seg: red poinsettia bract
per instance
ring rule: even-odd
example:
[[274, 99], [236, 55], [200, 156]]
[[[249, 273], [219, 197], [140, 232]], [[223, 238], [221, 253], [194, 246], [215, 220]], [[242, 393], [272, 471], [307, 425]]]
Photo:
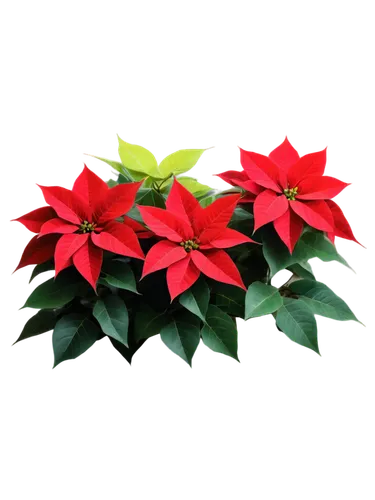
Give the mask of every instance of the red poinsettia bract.
[[304, 223], [327, 233], [332, 242], [336, 236], [356, 241], [349, 224], [341, 210], [331, 199], [341, 192], [348, 184], [331, 177], [323, 176], [326, 163], [326, 150], [305, 155], [300, 158], [297, 152], [286, 138], [283, 143], [270, 153], [269, 157], [240, 149], [241, 163], [244, 169], [242, 172], [230, 171], [217, 175], [234, 186], [238, 186], [248, 192], [242, 201], [247, 202], [254, 202], [255, 231], [267, 223], [272, 222], [279, 236], [291, 253], [302, 232]]
[[59, 187], [50, 187], [40, 186], [46, 202], [50, 205], [33, 211], [17, 219], [31, 231], [38, 234], [34, 236], [26, 247], [16, 270], [31, 264], [40, 264], [54, 257], [56, 277], [67, 266], [74, 265], [95, 290], [102, 264], [104, 249], [118, 254], [144, 260], [144, 255], [137, 236], [146, 238], [149, 234], [142, 225], [126, 216], [123, 223], [115, 220], [128, 212], [134, 204], [136, 194], [141, 183], [122, 184], [111, 188], [85, 166], [82, 172], [75, 182], [72, 191]]
[[166, 210], [158, 208], [141, 206], [138, 207], [145, 223], [155, 234], [164, 239], [156, 243], [146, 255], [142, 277], [159, 270], [167, 268], [167, 282], [171, 300], [192, 286], [202, 273], [209, 277], [221, 282], [245, 288], [239, 272], [233, 261], [223, 249], [244, 243], [253, 242], [250, 238], [237, 231], [226, 227], [241, 196], [237, 195], [226, 196], [215, 201], [206, 208], [202, 208], [196, 198], [175, 179], [166, 203]]

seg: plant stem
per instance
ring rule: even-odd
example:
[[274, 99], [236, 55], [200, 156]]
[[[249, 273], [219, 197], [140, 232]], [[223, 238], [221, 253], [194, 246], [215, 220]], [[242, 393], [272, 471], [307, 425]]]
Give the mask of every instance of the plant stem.
[[222, 194], [236, 193], [236, 194], [240, 193], [243, 194], [243, 189], [242, 189], [239, 187], [228, 187], [230, 188], [222, 189]]
[[162, 185], [166, 182], [168, 182], [166, 181], [172, 177], [172, 175], [170, 175], [170, 176], [163, 180], [163, 182], [159, 185], [159, 189], [161, 189]]
[[266, 285], [272, 285], [273, 279], [272, 277], [271, 279], [271, 270], [268, 266], [266, 278]]
[[160, 186], [157, 185], [155, 181], [152, 185], [152, 186], [155, 190], [156, 192], [160, 193]]

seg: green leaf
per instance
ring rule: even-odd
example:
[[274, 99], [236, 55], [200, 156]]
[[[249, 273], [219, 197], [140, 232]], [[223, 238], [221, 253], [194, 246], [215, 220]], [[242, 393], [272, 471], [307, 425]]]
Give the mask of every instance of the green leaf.
[[126, 182], [132, 182], [134, 179], [129, 172], [122, 163], [115, 161], [92, 155], [86, 155], [97, 159], [108, 164], [109, 165], [115, 170], [121, 174], [126, 180]]
[[[258, 241], [254, 238], [253, 234], [254, 230], [254, 221], [249, 219], [248, 220], [244, 220], [239, 222], [232, 222], [234, 223], [228, 225], [229, 229], [233, 229], [238, 232], [241, 233], [255, 241]], [[247, 250], [252, 252], [256, 249], [255, 248], [252, 244], [251, 247], [248, 247]], [[262, 255], [262, 260], [264, 260], [263, 256]], [[231, 248], [235, 248], [237, 247], [233, 247]], [[261, 248], [260, 244], [259, 247]], [[227, 249], [230, 250], [232, 249]]]
[[54, 262], [52, 259], [41, 264], [36, 265], [33, 270], [30, 278], [29, 283], [31, 283], [34, 278], [40, 274], [49, 271], [54, 270]]
[[245, 302], [245, 320], [252, 318], [274, 313], [276, 311], [283, 305], [283, 301], [278, 289], [270, 285], [267, 285], [259, 281], [251, 284], [247, 290]]
[[238, 349], [237, 342], [237, 330], [236, 325], [232, 318], [216, 306], [211, 304], [208, 308], [206, 316], [206, 322], [201, 331], [202, 338], [205, 345], [214, 351], [225, 354], [238, 360], [237, 349]]
[[159, 184], [159, 192], [162, 193], [165, 198], [167, 198], [169, 194], [173, 183], [175, 178], [173, 177], [171, 177], [162, 181], [157, 180], [157, 184]]
[[287, 248], [280, 239], [275, 231], [266, 228], [262, 236], [262, 246], [263, 254], [270, 268], [271, 276], [273, 276], [281, 270], [286, 268], [294, 263], [294, 262]]
[[302, 301], [288, 298], [284, 298], [283, 306], [278, 311], [276, 317], [276, 324], [291, 340], [303, 346], [310, 348], [319, 354], [317, 335], [317, 327], [315, 318], [308, 306]]
[[126, 215], [131, 218], [141, 223], [143, 223], [143, 220], [139, 211], [137, 207], [133, 207]]
[[245, 298], [246, 294], [244, 290], [243, 290], [238, 287], [217, 282], [213, 282], [212, 297], [213, 303], [217, 306], [223, 311], [232, 316], [244, 318], [245, 302]]
[[[111, 260], [112, 259], [108, 259], [104, 261], [103, 265], [105, 265], [105, 263], [116, 262], [120, 262], [128, 264], [131, 262], [131, 259], [132, 258], [121, 255], [119, 255], [117, 256]], [[105, 258], [107, 256], [104, 256], [104, 260]]]
[[[125, 177], [121, 174], [119, 174], [117, 180], [117, 184], [125, 184], [130, 182], [132, 181], [130, 181]], [[111, 187], [113, 186], [108, 186]]]
[[335, 246], [326, 236], [323, 232], [313, 231], [306, 231], [302, 236], [302, 237], [297, 244], [293, 256], [294, 262], [306, 261], [313, 257], [317, 257], [324, 262], [337, 261], [351, 269], [349, 265], [343, 257], [339, 255]]
[[147, 176], [143, 173], [131, 170], [132, 169], [127, 168], [126, 170], [128, 171], [132, 179], [131, 182], [145, 180], [146, 183], [149, 178], [149, 176]]
[[196, 317], [186, 313], [184, 312], [177, 313], [170, 323], [163, 327], [160, 333], [161, 338], [164, 343], [169, 349], [180, 357], [191, 366], [192, 359], [200, 340], [200, 321]]
[[206, 282], [202, 277], [189, 289], [184, 292], [179, 299], [180, 304], [203, 321], [205, 323], [205, 318], [210, 298], [210, 292]]
[[112, 260], [108, 261], [104, 261], [102, 269], [102, 273], [101, 282], [117, 288], [126, 290], [130, 291], [134, 293], [138, 293], [136, 286], [135, 278], [133, 272], [131, 268], [127, 263], [116, 260]]
[[210, 195], [212, 196], [208, 196], [200, 200], [199, 201], [201, 206], [204, 208], [208, 206], [212, 203], [217, 199], [217, 195]]
[[124, 173], [119, 173], [118, 178], [117, 180], [118, 184], [124, 184], [136, 181], [140, 181], [145, 180], [145, 182], [150, 178], [144, 174], [126, 169], [124, 166], [124, 171], [126, 170], [127, 171], [128, 175], [122, 174]]
[[14, 344], [22, 340], [35, 336], [39, 335], [54, 329], [58, 318], [57, 314], [52, 310], [41, 310], [28, 320], [23, 329], [20, 335]]
[[114, 288], [114, 287], [107, 282], [103, 277], [99, 277], [97, 281], [97, 285], [100, 285], [98, 284], [105, 286], [109, 289], [115, 293]]
[[311, 265], [307, 262], [302, 262], [301, 260], [301, 262], [288, 267], [287, 269], [294, 274], [299, 277], [304, 279], [308, 279], [315, 280], [315, 277], [312, 270]]
[[116, 187], [115, 186], [119, 183], [112, 179], [109, 179], [106, 184], [108, 184], [106, 185], [110, 188]]
[[147, 206], [151, 206], [161, 208], [165, 208], [165, 201], [162, 195], [153, 189], [151, 188], [142, 188], [138, 190], [136, 197], [136, 203], [140, 205]]
[[229, 226], [240, 223], [244, 221], [252, 221], [254, 218], [253, 214], [252, 214], [246, 210], [240, 207], [236, 207], [233, 213], [232, 217], [230, 221]]
[[358, 321], [358, 320], [347, 304], [323, 283], [311, 280], [303, 279], [292, 283], [289, 287], [292, 292], [300, 296], [298, 299], [306, 303], [313, 313], [329, 318], [341, 321], [346, 321], [351, 320]]
[[130, 182], [139, 181], [143, 181], [142, 187], [143, 185], [144, 189], [146, 187], [151, 187], [155, 179], [149, 176], [146, 176], [146, 174], [142, 174], [137, 172], [129, 171], [131, 174], [132, 178], [133, 179], [129, 180], [121, 174], [119, 174], [117, 181], [118, 184], [126, 184]]
[[158, 166], [157, 162], [153, 154], [146, 149], [140, 146], [131, 144], [124, 141], [118, 136], [119, 147], [118, 149], [122, 164], [129, 170], [144, 174], [155, 178], [162, 179], [163, 177], [159, 175]]
[[140, 343], [134, 344], [130, 343], [129, 347], [127, 347], [123, 344], [110, 337], [108, 337], [110, 340], [113, 346], [128, 362], [130, 365], [134, 355], [141, 346], [143, 345], [144, 341], [138, 342]]
[[129, 321], [128, 312], [124, 301], [119, 297], [115, 295], [108, 295], [108, 296], [96, 302], [93, 311], [93, 315], [98, 322], [103, 332], [107, 335], [122, 343], [128, 347], [128, 331]]
[[89, 289], [89, 285], [83, 279], [75, 270], [69, 269], [59, 274], [56, 279], [52, 278], [39, 286], [33, 291], [22, 308], [29, 307], [39, 309], [51, 309], [61, 307], [71, 301], [76, 296], [81, 296], [86, 294]]
[[[141, 174], [137, 172], [132, 173], [133, 180], [131, 182], [144, 180], [143, 181], [142, 187], [145, 188], [150, 188], [155, 181], [154, 177], [146, 176], [146, 174]], [[119, 174], [117, 179], [119, 184], [128, 184], [129, 182], [125, 177], [120, 174]]]
[[145, 180], [143, 184], [142, 183], [142, 188], [151, 188], [154, 183], [156, 182], [160, 182], [160, 180], [158, 179], [154, 179], [153, 177], [148, 176]]
[[216, 186], [211, 186], [211, 189], [206, 193], [198, 195], [198, 196], [194, 194], [194, 195], [197, 199], [199, 202], [202, 198], [206, 198], [206, 196], [214, 196], [215, 198], [221, 195], [219, 188], [214, 187]]
[[162, 161], [159, 166], [159, 172], [162, 178], [166, 178], [173, 174], [176, 175], [184, 173], [193, 168], [203, 153], [207, 149], [184, 149], [171, 154], [164, 159]]
[[264, 281], [269, 278], [269, 267], [262, 254], [262, 250], [260, 246], [255, 246], [255, 248], [244, 248], [244, 253], [241, 255], [234, 253], [229, 249], [228, 253], [235, 262], [246, 286], [256, 281]]
[[98, 327], [84, 315], [80, 314], [68, 314], [70, 315], [63, 316], [57, 323], [54, 330], [52, 339], [55, 359], [54, 366], [55, 367], [60, 363], [69, 359], [74, 359], [81, 355], [93, 345], [100, 336], [100, 331]]
[[200, 183], [195, 179], [190, 177], [178, 177], [177, 179], [179, 183], [183, 185], [186, 189], [196, 196], [197, 198], [205, 195], [210, 191], [213, 189], [208, 186]]
[[155, 335], [159, 334], [161, 330], [167, 323], [169, 319], [166, 315], [165, 311], [159, 312], [154, 311], [151, 307], [146, 304], [141, 304], [140, 309], [135, 313], [134, 333], [134, 337], [136, 341], [142, 339], [146, 339]]
[[270, 266], [272, 277], [281, 270], [287, 268], [296, 263], [305, 263], [310, 259], [316, 257], [326, 262], [333, 261], [337, 261], [349, 267], [347, 263], [338, 253], [335, 247], [328, 239], [323, 232], [310, 230], [306, 230], [301, 237], [291, 255], [286, 247], [279, 238], [275, 231], [269, 229], [263, 232], [262, 238], [263, 246], [262, 248], [264, 256]]
[[[215, 193], [214, 189], [206, 185], [199, 183], [195, 178], [184, 176], [176, 177], [177, 182], [178, 181], [190, 192], [198, 199], [202, 198]], [[174, 177], [172, 177], [162, 182], [161, 192], [164, 194], [168, 194], [174, 181]]]

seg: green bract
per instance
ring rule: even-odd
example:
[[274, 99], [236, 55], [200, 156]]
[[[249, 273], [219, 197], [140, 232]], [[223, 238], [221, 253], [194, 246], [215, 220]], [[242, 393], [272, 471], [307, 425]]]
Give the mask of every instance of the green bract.
[[159, 180], [166, 179], [174, 175], [182, 174], [193, 168], [205, 150], [206, 149], [190, 149], [180, 150], [169, 155], [159, 164], [152, 153], [146, 149], [140, 146], [131, 144], [124, 141], [119, 137], [119, 154], [122, 163], [120, 168], [115, 168], [121, 172], [123, 166], [129, 172], [136, 172]]
[[213, 190], [208, 186], [200, 183], [195, 179], [194, 178], [181, 176], [182, 177], [178, 177], [179, 182], [198, 198], [199, 198], [206, 195], [208, 195], [206, 194]]

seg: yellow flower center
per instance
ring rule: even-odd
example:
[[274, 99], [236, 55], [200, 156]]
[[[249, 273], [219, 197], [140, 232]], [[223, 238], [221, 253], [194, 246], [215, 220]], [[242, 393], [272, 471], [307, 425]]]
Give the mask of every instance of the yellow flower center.
[[198, 241], [195, 237], [191, 240], [181, 241], [180, 246], [182, 246], [188, 254], [190, 251], [195, 250], [199, 249], [199, 239]]
[[289, 189], [284, 189], [284, 193], [288, 200], [290, 200], [294, 201], [296, 196], [298, 193], [298, 187], [294, 187], [294, 188]]
[[85, 220], [80, 226], [79, 231], [81, 233], [86, 233], [93, 232], [95, 229], [97, 225], [98, 224], [93, 223], [89, 223], [89, 222]]

